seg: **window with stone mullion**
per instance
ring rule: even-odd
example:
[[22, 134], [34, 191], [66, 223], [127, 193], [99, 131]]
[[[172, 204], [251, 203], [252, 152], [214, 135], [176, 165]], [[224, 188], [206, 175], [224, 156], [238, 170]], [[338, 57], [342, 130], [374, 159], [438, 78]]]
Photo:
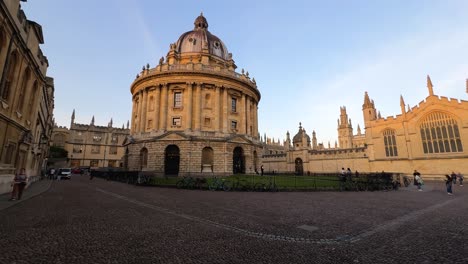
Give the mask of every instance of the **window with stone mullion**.
[[421, 124], [420, 127], [421, 138], [423, 146], [423, 150], [425, 154], [436, 153], [463, 152], [463, 148], [457, 123], [452, 117], [444, 113], [432, 113], [425, 118]]

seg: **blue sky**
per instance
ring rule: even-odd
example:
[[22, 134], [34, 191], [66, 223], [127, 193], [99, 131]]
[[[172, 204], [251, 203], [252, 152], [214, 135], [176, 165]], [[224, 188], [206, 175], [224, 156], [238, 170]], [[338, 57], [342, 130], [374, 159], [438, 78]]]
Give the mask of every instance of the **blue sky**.
[[233, 56], [239, 71], [244, 67], [255, 80], [262, 95], [259, 107], [259, 133], [284, 141], [287, 130], [294, 136], [301, 121], [309, 136], [314, 129], [319, 142], [334, 144], [337, 139], [337, 122], [340, 106], [346, 106], [355, 134], [358, 123], [363, 129], [362, 105], [366, 90], [383, 117], [400, 114], [400, 94], [410, 106], [416, 105], [427, 96], [426, 75], [431, 75], [435, 94], [467, 100], [465, 81], [468, 76], [468, 15], [468, 1], [461, 0], [439, 1], [422, 0], [362, 1], [242, 1], [192, 1], [117, 0], [107, 1], [85, 0], [30, 0], [22, 5], [28, 18], [42, 24], [45, 42], [41, 47], [49, 62], [48, 75], [55, 79], [55, 118], [58, 125], [69, 126], [72, 110], [76, 109], [76, 123], [89, 123], [94, 114], [97, 125], [106, 125], [112, 117], [116, 126], [120, 127], [130, 119], [131, 107], [130, 84], [146, 62], [152, 67], [168, 52], [170, 43], [176, 42], [182, 33], [192, 30], [194, 21], [201, 11], [208, 20], [210, 32], [222, 39]]

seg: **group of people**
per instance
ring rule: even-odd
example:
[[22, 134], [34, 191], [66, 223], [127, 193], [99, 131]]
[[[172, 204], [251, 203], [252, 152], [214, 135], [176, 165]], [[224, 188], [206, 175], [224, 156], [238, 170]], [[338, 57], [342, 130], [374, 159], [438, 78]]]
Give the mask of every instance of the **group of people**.
[[[452, 186], [457, 184], [457, 180], [458, 180], [459, 186], [463, 186], [463, 183], [464, 177], [459, 171], [458, 173], [452, 172], [450, 175], [448, 174], [445, 175], [445, 179], [446, 189], [448, 195], [453, 195], [453, 191]], [[418, 186], [417, 187], [419, 191], [422, 191], [422, 187], [424, 183], [420, 173], [416, 170], [415, 169], [413, 174], [414, 178], [414, 184]]]

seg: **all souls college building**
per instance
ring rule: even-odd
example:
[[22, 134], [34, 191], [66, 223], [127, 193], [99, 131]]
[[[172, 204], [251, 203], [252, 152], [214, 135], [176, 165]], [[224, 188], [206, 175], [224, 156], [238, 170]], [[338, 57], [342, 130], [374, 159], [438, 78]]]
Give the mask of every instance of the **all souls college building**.
[[382, 118], [373, 101], [366, 92], [362, 108], [365, 126], [363, 133], [358, 126], [356, 135], [343, 106], [338, 121], [338, 141], [334, 147], [318, 144], [315, 131], [309, 136], [301, 124], [296, 135], [291, 139], [288, 131], [284, 143], [259, 138], [257, 107], [260, 100], [260, 94], [255, 81], [244, 69], [238, 74], [234, 61], [225, 44], [217, 37], [209, 32], [207, 20], [201, 14], [194, 22], [194, 29], [181, 35], [175, 43], [171, 44], [166, 57], [161, 58], [158, 66], [151, 68], [147, 64], [131, 85], [131, 91], [133, 103], [130, 134], [124, 143], [126, 150], [123, 164], [131, 170], [145, 170], [167, 175], [228, 175], [234, 173], [254, 173], [263, 165], [266, 171], [302, 174], [308, 172], [337, 172], [343, 167], [362, 172], [389, 171], [411, 174], [415, 168], [426, 175], [440, 176], [455, 171], [468, 174], [468, 101], [436, 96], [429, 76], [427, 82], [429, 94], [418, 106], [407, 107], [402, 96], [400, 101], [401, 113], [395, 116]]

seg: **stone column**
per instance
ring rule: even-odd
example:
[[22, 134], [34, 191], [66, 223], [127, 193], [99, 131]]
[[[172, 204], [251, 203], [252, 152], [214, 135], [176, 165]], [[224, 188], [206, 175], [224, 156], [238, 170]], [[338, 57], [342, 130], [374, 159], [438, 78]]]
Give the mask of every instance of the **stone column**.
[[250, 110], [251, 106], [251, 98], [248, 96], [246, 96], [246, 123], [246, 134], [248, 135], [252, 135], [252, 132], [250, 128], [251, 124], [251, 114]]
[[194, 104], [195, 110], [195, 130], [197, 130], [199, 131], [201, 127], [200, 120], [201, 122], [201, 91], [202, 83], [197, 83], [196, 86], [196, 94], [194, 98], [195, 102]]
[[238, 125], [239, 123], [238, 131], [243, 134], [246, 134], [246, 130], [245, 125], [246, 127], [245, 121], [246, 103], [246, 97], [244, 93], [242, 93], [241, 98], [239, 103], [240, 109], [238, 109], [239, 115], [238, 114], [239, 118]]
[[167, 83], [163, 83], [165, 84], [162, 84], [161, 98], [161, 102], [160, 121], [160, 130], [167, 131], [167, 123], [168, 103], [168, 87]]
[[159, 130], [159, 126], [161, 102], [161, 96], [160, 87], [158, 84], [155, 88], [154, 103], [155, 103], [154, 110], [154, 119], [153, 124], [154, 122], [154, 128], [156, 131]]
[[223, 101], [222, 114], [223, 120], [222, 118], [223, 128], [223, 133], [227, 133], [228, 129], [228, 112], [230, 111], [228, 105], [228, 90], [225, 86], [223, 92]]
[[146, 88], [141, 92], [143, 93], [142, 106], [142, 113], [141, 118], [142, 122], [141, 125], [141, 130], [142, 132], [146, 132], [147, 126], [147, 120], [146, 115], [147, 117], [148, 93], [148, 88]]
[[221, 97], [220, 93], [221, 87], [219, 86], [215, 86], [215, 97], [217, 97], [213, 100], [216, 100], [215, 107], [213, 112], [216, 119], [215, 124], [214, 122], [214, 127], [217, 132], [221, 131], [222, 127], [222, 113], [221, 108], [222, 110], [221, 103]]
[[193, 83], [187, 83], [187, 95], [185, 101], [186, 99], [187, 105], [186, 110], [185, 110], [187, 114], [186, 126], [186, 130], [192, 130], [192, 116], [193, 106], [192, 108], [193, 102], [193, 87], [192, 89]]
[[135, 112], [137, 112], [137, 109], [135, 109], [136, 105], [137, 96], [133, 96], [132, 104], [131, 121], [131, 125], [130, 130], [132, 135], [135, 131], [134, 127], [135, 123]]
[[138, 103], [137, 120], [137, 125], [136, 132], [139, 133], [141, 132], [141, 127], [142, 105], [142, 92], [141, 89], [138, 93]]

